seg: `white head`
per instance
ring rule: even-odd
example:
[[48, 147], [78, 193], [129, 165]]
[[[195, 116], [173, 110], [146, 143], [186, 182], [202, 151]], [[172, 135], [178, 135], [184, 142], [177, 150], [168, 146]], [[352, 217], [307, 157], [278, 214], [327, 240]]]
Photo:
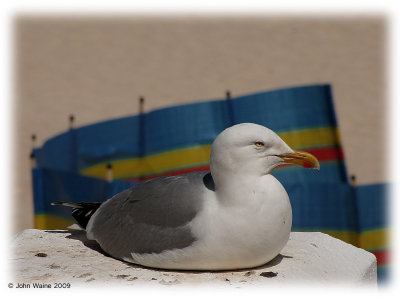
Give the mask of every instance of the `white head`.
[[226, 129], [220, 133], [212, 144], [210, 162], [210, 167], [214, 180], [218, 181], [218, 173], [241, 174], [247, 176], [262, 176], [268, 174], [272, 169], [281, 164], [286, 163], [292, 163], [301, 165], [305, 167], [319, 168], [319, 164], [317, 159], [309, 153], [293, 150], [275, 133], [271, 130], [263, 126], [250, 123], [242, 123]]

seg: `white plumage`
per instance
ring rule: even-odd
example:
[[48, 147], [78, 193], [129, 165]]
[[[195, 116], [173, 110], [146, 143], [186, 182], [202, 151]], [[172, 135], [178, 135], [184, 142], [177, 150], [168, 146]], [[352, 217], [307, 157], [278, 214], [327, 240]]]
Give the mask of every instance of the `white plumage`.
[[86, 228], [88, 238], [96, 240], [105, 251], [116, 258], [150, 267], [170, 269], [215, 270], [247, 268], [262, 265], [273, 259], [287, 243], [291, 229], [292, 213], [289, 198], [282, 184], [270, 174], [270, 170], [283, 163], [294, 163], [307, 167], [320, 168], [317, 159], [310, 154], [293, 150], [274, 132], [260, 125], [244, 123], [225, 129], [213, 142], [210, 159], [210, 172], [195, 172], [182, 175], [156, 178], [140, 184], [115, 196], [101, 205], [91, 217]]

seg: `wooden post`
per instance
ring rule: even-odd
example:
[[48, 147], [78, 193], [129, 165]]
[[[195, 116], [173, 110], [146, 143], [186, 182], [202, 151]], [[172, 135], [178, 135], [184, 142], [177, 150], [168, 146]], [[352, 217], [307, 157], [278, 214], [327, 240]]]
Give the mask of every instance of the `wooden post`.
[[110, 163], [108, 163], [106, 167], [107, 167], [107, 172], [106, 177], [108, 182], [112, 182], [113, 180], [113, 171], [112, 164]]
[[231, 99], [231, 94], [230, 90], [227, 90], [226, 93], [226, 99], [229, 100]]
[[36, 166], [36, 161], [35, 156], [33, 148], [30, 154], [30, 157], [31, 169], [34, 169]]
[[231, 92], [230, 90], [226, 90], [226, 99], [228, 107], [229, 116], [229, 120], [230, 126], [232, 126], [236, 124], [235, 120], [235, 116], [234, 111], [233, 104], [231, 100]]
[[75, 117], [73, 114], [70, 114], [69, 119], [69, 129], [73, 129], [74, 125]]
[[139, 99], [139, 114], [143, 114], [144, 112], [144, 105], [145, 99], [142, 95]]
[[36, 134], [32, 134], [31, 137], [31, 150], [32, 148], [30, 155], [29, 154], [31, 166], [32, 169], [36, 167], [36, 162], [35, 155], [34, 151], [36, 138]]
[[350, 182], [353, 187], [357, 186], [356, 185], [356, 175], [352, 174], [350, 177]]

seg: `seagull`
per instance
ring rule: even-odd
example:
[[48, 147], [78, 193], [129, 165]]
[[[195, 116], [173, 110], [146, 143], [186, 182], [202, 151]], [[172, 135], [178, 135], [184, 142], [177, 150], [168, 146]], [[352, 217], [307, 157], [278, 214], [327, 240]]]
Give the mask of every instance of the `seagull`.
[[86, 229], [87, 238], [96, 241], [105, 252], [114, 258], [139, 265], [160, 269], [189, 270], [225, 270], [250, 268], [263, 265], [277, 256], [289, 239], [292, 221], [292, 211], [288, 195], [281, 183], [270, 173], [277, 166], [283, 164], [296, 164], [306, 168], [319, 169], [319, 162], [314, 156], [306, 152], [293, 150], [273, 131], [263, 126], [251, 123], [242, 123], [228, 128], [221, 132], [212, 144], [210, 158], [210, 171], [189, 172], [183, 175], [159, 177], [144, 181], [116, 195], [104, 202], [85, 202], [77, 203], [57, 202], [51, 204], [73, 207], [72, 214], [82, 228]]

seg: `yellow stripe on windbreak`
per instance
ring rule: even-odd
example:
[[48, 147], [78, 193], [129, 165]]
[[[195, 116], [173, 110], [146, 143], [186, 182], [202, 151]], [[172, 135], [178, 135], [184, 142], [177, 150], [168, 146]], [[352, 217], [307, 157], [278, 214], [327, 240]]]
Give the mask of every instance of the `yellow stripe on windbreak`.
[[39, 214], [34, 216], [34, 227], [37, 229], [46, 230], [50, 230], [61, 229], [66, 230], [68, 226], [72, 225], [74, 222], [70, 220], [46, 214]]
[[[150, 155], [143, 158], [133, 158], [120, 160], [112, 162], [113, 168], [113, 174], [115, 178], [134, 177], [145, 176], [162, 173], [177, 169], [194, 167], [196, 166], [208, 164], [211, 149], [211, 145], [201, 145], [203, 146], [198, 146], [170, 151], [162, 153]], [[93, 176], [102, 178], [106, 178], [106, 163], [103, 163], [84, 169], [81, 173], [88, 176]]]
[[355, 232], [347, 231], [343, 231], [325, 230], [321, 230], [321, 232], [325, 233], [333, 237], [341, 240], [345, 242], [353, 245], [357, 247], [361, 247], [359, 245], [359, 237], [360, 239], [359, 233]]
[[[170, 171], [194, 167], [208, 164], [211, 149], [211, 145], [196, 146], [153, 154], [142, 158], [137, 157], [113, 161], [113, 175], [115, 179], [122, 178], [147, 176], [165, 173]], [[324, 127], [322, 128], [306, 129], [280, 133], [281, 138], [292, 148], [297, 149], [311, 148], [332, 146], [338, 144], [338, 133], [336, 128]], [[80, 170], [82, 175], [92, 176], [102, 178], [107, 178], [107, 170], [106, 166], [109, 161]]]
[[390, 231], [387, 227], [382, 229], [379, 229], [367, 231], [361, 233], [348, 231], [323, 230], [319, 230], [322, 232], [328, 234], [333, 237], [361, 248], [368, 250], [381, 249], [389, 247], [389, 237]]
[[390, 240], [389, 242], [390, 236], [390, 229], [386, 228], [382, 228], [384, 229], [379, 229], [366, 231], [360, 234], [360, 247], [364, 249], [368, 249], [370, 250], [386, 248], [389, 246]]
[[278, 134], [291, 148], [296, 149], [312, 148], [332, 146], [338, 144], [340, 144], [340, 140], [337, 128], [327, 127], [322, 127], [320, 128], [306, 129], [287, 132], [282, 132]]
[[359, 247], [359, 235], [357, 232], [351, 231], [345, 231], [325, 230], [314, 230], [310, 229], [312, 230], [297, 230], [295, 231], [308, 232], [321, 232], [329, 235], [335, 238], [339, 239], [343, 241], [351, 244], [357, 247]]

